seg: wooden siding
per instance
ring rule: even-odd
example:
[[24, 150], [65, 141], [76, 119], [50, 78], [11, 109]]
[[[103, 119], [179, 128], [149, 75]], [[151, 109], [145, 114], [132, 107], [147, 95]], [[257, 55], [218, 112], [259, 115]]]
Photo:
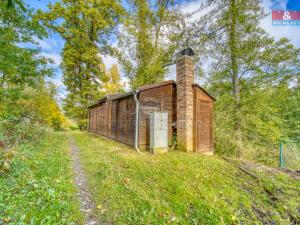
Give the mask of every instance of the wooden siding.
[[193, 92], [194, 100], [194, 148], [196, 152], [209, 152], [213, 151], [213, 103], [214, 99], [205, 92], [200, 88], [196, 86], [194, 86], [194, 94]]
[[111, 137], [112, 139], [116, 139], [117, 135], [117, 101], [112, 101], [111, 104], [112, 105], [111, 110]]
[[[134, 146], [135, 138], [135, 121], [136, 117], [135, 112], [135, 103], [133, 94], [129, 94], [120, 98], [110, 100], [108, 99], [98, 103], [89, 109], [88, 122], [89, 120], [88, 129], [91, 132], [96, 133], [110, 138], [129, 145]], [[140, 106], [139, 115], [139, 132], [138, 136], [139, 148], [144, 150], [148, 150], [150, 141], [149, 139], [150, 135], [149, 125], [150, 121], [150, 113], [154, 111], [163, 111], [168, 112], [168, 118], [169, 142], [176, 132], [176, 106], [177, 102], [176, 95], [176, 85], [173, 83], [167, 83], [163, 85], [156, 86], [146, 89], [140, 90], [139, 95]], [[214, 99], [204, 90], [195, 84], [193, 87], [194, 109], [194, 135], [194, 150], [197, 152], [205, 152], [213, 150], [213, 114], [212, 116]]]
[[136, 114], [136, 106], [135, 101], [133, 96], [130, 96], [126, 99], [128, 100], [127, 103], [127, 139], [126, 143], [130, 145], [134, 146], [135, 136], [135, 132]]
[[142, 149], [149, 149], [150, 140], [150, 113], [154, 111], [161, 111], [168, 112], [168, 128], [169, 132], [168, 135], [170, 141], [173, 135], [174, 129], [172, 125], [176, 120], [176, 94], [175, 85], [171, 83], [166, 85], [153, 88], [141, 91], [139, 99], [140, 99], [140, 115], [139, 122], [139, 147]]
[[91, 109], [90, 108], [89, 117], [89, 131], [95, 133], [105, 136], [110, 137], [111, 129], [111, 123], [110, 108], [111, 102], [102, 102], [97, 106]]
[[124, 98], [113, 100], [107, 100], [100, 103], [89, 110], [89, 131], [118, 141], [129, 145], [134, 146], [135, 130], [135, 103], [132, 95]]
[[[133, 94], [114, 100], [108, 100], [101, 102], [89, 109], [89, 131], [95, 133], [102, 135], [129, 145], [134, 146], [135, 138], [135, 123], [136, 117], [135, 113], [136, 111], [135, 107], [136, 107]], [[176, 92], [174, 83], [169, 82], [164, 85], [140, 91], [139, 96], [140, 105], [139, 124], [139, 147], [142, 149], [148, 149], [150, 141], [149, 139], [150, 133], [149, 127], [150, 113], [154, 111], [165, 111], [169, 113], [168, 117], [169, 136], [169, 140], [171, 140], [175, 130], [173, 125], [176, 120]]]

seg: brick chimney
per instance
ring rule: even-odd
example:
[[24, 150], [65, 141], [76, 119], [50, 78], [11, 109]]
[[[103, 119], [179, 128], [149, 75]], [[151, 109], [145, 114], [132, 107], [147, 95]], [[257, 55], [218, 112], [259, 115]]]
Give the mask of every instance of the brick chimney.
[[176, 67], [177, 91], [177, 141], [179, 149], [186, 151], [193, 151], [193, 89], [192, 85], [194, 84], [194, 53], [191, 48], [187, 48], [179, 53], [177, 58]]

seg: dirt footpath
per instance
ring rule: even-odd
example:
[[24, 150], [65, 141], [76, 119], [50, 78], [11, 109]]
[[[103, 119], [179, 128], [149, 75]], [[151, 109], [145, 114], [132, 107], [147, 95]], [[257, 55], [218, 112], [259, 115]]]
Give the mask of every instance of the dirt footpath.
[[76, 145], [75, 140], [70, 136], [69, 135], [70, 150], [72, 162], [72, 165], [75, 176], [75, 180], [74, 181], [77, 187], [78, 191], [78, 195], [80, 200], [81, 210], [84, 214], [86, 218], [85, 224], [88, 225], [100, 225], [99, 220], [98, 222], [94, 214], [95, 205], [92, 200], [91, 197], [90, 193], [88, 189], [87, 180], [84, 172], [81, 166], [79, 154], [80, 154], [80, 150], [79, 149]]

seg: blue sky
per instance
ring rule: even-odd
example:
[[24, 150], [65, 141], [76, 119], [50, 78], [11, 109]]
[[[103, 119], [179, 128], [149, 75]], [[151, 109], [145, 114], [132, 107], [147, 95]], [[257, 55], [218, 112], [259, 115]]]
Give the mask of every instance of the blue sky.
[[272, 8], [272, 9], [277, 10], [283, 9], [282, 4], [285, 4], [286, 8], [284, 9], [291, 10], [300, 10], [300, 1], [298, 0], [286, 0], [288, 1], [282, 0], [273, 0], [272, 3], [273, 3]]
[[[61, 60], [60, 53], [63, 47], [64, 43], [63, 39], [57, 34], [51, 33], [48, 38], [39, 41], [42, 52], [42, 54], [48, 57], [53, 59], [55, 63], [54, 67], [56, 71], [55, 74], [56, 74], [52, 81], [57, 85], [60, 99], [65, 96], [65, 88], [62, 82], [62, 73], [59, 67]], [[285, 37], [291, 40], [291, 41], [295, 46], [300, 47], [300, 27], [288, 27], [272, 26], [271, 15], [269, 15], [261, 21], [261, 26], [272, 36], [277, 40], [280, 38]], [[281, 10], [285, 9], [292, 10], [300, 10], [300, 0], [263, 0], [263, 5], [266, 11], [270, 13], [272, 9], [277, 10]], [[49, 2], [53, 3], [58, 0], [24, 0], [31, 8], [47, 10], [47, 6]], [[184, 2], [181, 8], [183, 12], [191, 12], [195, 10], [200, 5], [203, 0], [193, 0], [185, 1], [181, 1]], [[106, 68], [109, 69], [113, 63], [117, 63], [117, 60], [115, 58], [108, 56], [103, 56], [103, 60], [106, 65]], [[167, 79], [175, 79], [175, 68], [171, 67]], [[123, 75], [123, 81], [128, 81]]]
[[289, 0], [287, 4], [287, 9], [290, 10], [300, 10], [300, 1], [298, 0]]

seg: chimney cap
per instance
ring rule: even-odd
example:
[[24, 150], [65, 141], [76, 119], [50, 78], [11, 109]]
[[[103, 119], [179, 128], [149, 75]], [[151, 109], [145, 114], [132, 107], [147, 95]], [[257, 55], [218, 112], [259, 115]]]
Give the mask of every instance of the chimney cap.
[[188, 56], [194, 56], [195, 54], [193, 50], [189, 47], [185, 48], [187, 49], [182, 50], [179, 54], [181, 56], [187, 55]]

